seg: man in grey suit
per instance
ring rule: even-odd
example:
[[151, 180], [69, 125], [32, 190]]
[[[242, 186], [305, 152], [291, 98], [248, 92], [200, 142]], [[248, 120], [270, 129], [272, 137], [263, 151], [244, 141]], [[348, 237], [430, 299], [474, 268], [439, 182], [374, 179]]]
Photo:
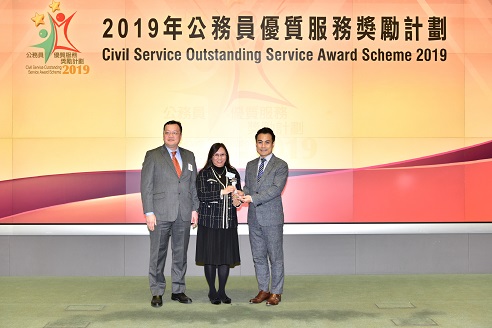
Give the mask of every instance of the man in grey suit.
[[278, 305], [281, 300], [281, 294], [283, 293], [284, 275], [283, 234], [284, 215], [281, 194], [286, 184], [288, 176], [288, 166], [286, 162], [277, 157], [272, 153], [275, 141], [275, 135], [271, 129], [266, 127], [259, 130], [255, 135], [256, 149], [260, 157], [247, 163], [245, 175], [245, 184], [241, 200], [249, 204], [248, 215], [249, 236], [259, 292], [255, 298], [251, 299], [250, 303], [260, 303], [266, 300], [266, 305]]
[[195, 225], [198, 219], [198, 213], [199, 201], [196, 189], [196, 180], [197, 172], [194, 154], [190, 151], [178, 146], [181, 139], [182, 131], [181, 123], [176, 121], [170, 121], [164, 124], [163, 135], [164, 145], [148, 151], [145, 157], [141, 173], [141, 197], [147, 225], [150, 235], [149, 283], [152, 295], [151, 306], [156, 307], [162, 306], [162, 299], [166, 286], [164, 271], [169, 241], [171, 238], [172, 248], [172, 265], [171, 269], [172, 285], [172, 292], [171, 299], [183, 303], [192, 303], [191, 299], [185, 295], [185, 275], [187, 267], [187, 252], [190, 234], [190, 222]]

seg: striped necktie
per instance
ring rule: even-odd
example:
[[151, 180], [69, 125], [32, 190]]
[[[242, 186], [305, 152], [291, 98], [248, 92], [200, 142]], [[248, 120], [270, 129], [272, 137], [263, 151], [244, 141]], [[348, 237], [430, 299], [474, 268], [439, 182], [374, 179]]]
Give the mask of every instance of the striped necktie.
[[182, 172], [178, 161], [175, 155], [176, 155], [176, 151], [173, 151], [172, 154], [172, 160], [178, 176], [179, 178]]
[[261, 158], [261, 162], [259, 166], [257, 178], [257, 179], [258, 184], [262, 175], [263, 175], [265, 162], [266, 160], [265, 158]]

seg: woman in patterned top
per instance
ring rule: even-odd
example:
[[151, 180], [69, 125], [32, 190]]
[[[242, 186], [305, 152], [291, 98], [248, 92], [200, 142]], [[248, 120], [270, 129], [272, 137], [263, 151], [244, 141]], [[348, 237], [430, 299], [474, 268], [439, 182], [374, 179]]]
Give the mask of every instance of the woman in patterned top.
[[[225, 288], [229, 274], [230, 268], [240, 264], [239, 246], [237, 228], [237, 209], [241, 204], [235, 190], [241, 190], [241, 183], [238, 171], [230, 165], [228, 151], [223, 143], [215, 143], [210, 148], [205, 166], [199, 173], [197, 179], [197, 191], [200, 202], [196, 248], [196, 265], [204, 265], [204, 272], [209, 288], [208, 297], [212, 304], [231, 304], [231, 299], [226, 295]], [[217, 291], [215, 284], [217, 273], [219, 285]]]

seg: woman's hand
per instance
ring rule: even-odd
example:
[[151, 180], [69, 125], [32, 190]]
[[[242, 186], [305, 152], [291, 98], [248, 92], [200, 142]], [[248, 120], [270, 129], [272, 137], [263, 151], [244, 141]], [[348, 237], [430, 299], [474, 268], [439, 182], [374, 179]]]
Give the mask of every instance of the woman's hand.
[[224, 195], [226, 195], [234, 192], [237, 189], [233, 186], [227, 186], [227, 187], [221, 190], [221, 194]]

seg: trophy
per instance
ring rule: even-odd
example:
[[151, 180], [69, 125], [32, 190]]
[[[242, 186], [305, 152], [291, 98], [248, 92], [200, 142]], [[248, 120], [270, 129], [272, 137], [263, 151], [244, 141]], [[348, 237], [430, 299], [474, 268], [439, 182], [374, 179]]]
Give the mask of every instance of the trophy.
[[[232, 196], [233, 204], [236, 208], [240, 206], [241, 204], [241, 200], [240, 202], [239, 196], [236, 189], [233, 194]], [[236, 177], [232, 177], [231, 179], [231, 183], [234, 188], [236, 188], [237, 183], [237, 179]]]

